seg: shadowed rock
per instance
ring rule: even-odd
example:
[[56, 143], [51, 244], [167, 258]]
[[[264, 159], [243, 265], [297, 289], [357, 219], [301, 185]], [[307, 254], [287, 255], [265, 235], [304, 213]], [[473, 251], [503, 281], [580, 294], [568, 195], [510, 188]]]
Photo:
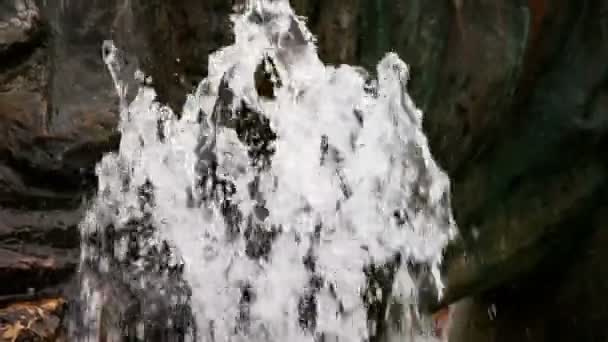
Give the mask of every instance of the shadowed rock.
[[8, 58], [13, 57], [20, 52], [24, 50], [30, 49], [40, 42], [40, 39], [43, 34], [43, 27], [38, 7], [30, 0], [17, 0], [12, 3], [8, 1], [0, 5], [0, 57], [6, 60]]
[[[92, 48], [88, 50], [80, 45], [74, 54], [83, 58], [69, 68], [62, 69], [61, 64], [70, 60], [59, 57], [66, 52], [65, 37], [49, 8], [36, 6], [44, 3], [28, 0], [2, 1], [0, 10], [0, 305], [39, 299], [52, 295], [60, 295], [76, 271], [79, 261], [79, 232], [77, 226], [83, 215], [83, 200], [95, 185], [94, 166], [103, 153], [116, 148], [119, 140], [115, 127], [117, 121], [111, 84], [100, 57], [98, 42], [91, 42]], [[0, 332], [0, 337], [13, 341], [55, 341], [57, 329], [63, 316], [63, 302], [48, 315], [54, 317], [47, 331], [46, 318], [30, 316], [47, 310], [36, 303], [0, 310], [0, 320], [5, 331]], [[88, 93], [82, 92], [72, 76], [90, 80], [93, 84]], [[70, 89], [70, 100], [60, 96], [61, 89]], [[20, 323], [12, 319], [15, 314], [30, 317]], [[96, 67], [86, 63], [86, 56], [99, 61]], [[58, 10], [60, 2], [53, 2]]]

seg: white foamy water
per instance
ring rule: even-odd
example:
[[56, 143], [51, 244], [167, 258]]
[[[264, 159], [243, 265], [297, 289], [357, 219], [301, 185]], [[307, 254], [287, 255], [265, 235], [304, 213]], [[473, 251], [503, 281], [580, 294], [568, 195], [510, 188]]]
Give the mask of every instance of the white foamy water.
[[[428, 264], [436, 276], [442, 250], [454, 231], [449, 201], [449, 180], [432, 158], [421, 126], [422, 115], [407, 94], [408, 66], [391, 52], [379, 62], [375, 81], [360, 68], [344, 65], [337, 67], [324, 65], [317, 55], [314, 42], [301, 19], [295, 16], [287, 1], [253, 1], [233, 17], [235, 43], [210, 56], [208, 78], [188, 97], [180, 118], [155, 101], [154, 89], [143, 85], [130, 105], [123, 101], [120, 125], [122, 136], [119, 152], [107, 154], [98, 165], [99, 192], [82, 226], [84, 235], [103, 234], [109, 225], [118, 231], [133, 221], [145, 221], [155, 228], [154, 234], [136, 247], [143, 250], [167, 241], [172, 247], [175, 262], [183, 263], [183, 277], [193, 291], [190, 302], [196, 321], [198, 341], [321, 341], [360, 342], [378, 334], [378, 327], [383, 326], [385, 339], [399, 341], [413, 340], [415, 281], [407, 271], [406, 260]], [[118, 239], [111, 255], [101, 256], [84, 242], [82, 262], [95, 260], [101, 272], [116, 273], [108, 259], [128, 260], [128, 241]], [[87, 277], [82, 283], [91, 323], [98, 324], [103, 292]], [[274, 96], [263, 97], [258, 94], [254, 73], [265, 58], [268, 74], [274, 74]], [[121, 98], [125, 98], [117, 51], [107, 42], [105, 57]], [[138, 269], [140, 288], [154, 290], [155, 280], [147, 280], [144, 263], [134, 260], [129, 270]], [[390, 283], [379, 287], [369, 265], [384, 266]], [[370, 307], [376, 302], [392, 303], [379, 314], [370, 318]], [[142, 203], [142, 188], [149, 185], [153, 200]], [[394, 323], [389, 308], [401, 308]], [[377, 317], [391, 324], [379, 324]]]

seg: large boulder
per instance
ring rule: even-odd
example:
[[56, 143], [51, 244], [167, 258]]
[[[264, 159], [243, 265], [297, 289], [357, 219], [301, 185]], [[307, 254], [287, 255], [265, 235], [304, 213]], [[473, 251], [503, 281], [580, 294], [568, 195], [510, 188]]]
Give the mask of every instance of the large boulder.
[[[218, 0], [168, 2], [161, 0], [133, 0], [118, 13], [117, 30], [115, 36], [117, 42], [122, 49], [136, 56], [139, 65], [147, 74], [151, 75], [159, 100], [171, 106], [176, 113], [180, 113], [187, 93], [192, 92], [198, 84], [207, 74], [208, 54], [230, 43], [232, 38], [229, 16], [233, 10], [233, 4], [243, 0], [234, 1]], [[125, 35], [125, 30], [131, 33]]]
[[[56, 326], [63, 316], [63, 302], [52, 307], [52, 322], [46, 327], [47, 318], [35, 316], [44, 313], [49, 304], [13, 304], [62, 295], [78, 267], [80, 240], [78, 226], [84, 213], [83, 201], [95, 186], [94, 165], [104, 152], [115, 149], [119, 140], [116, 130], [117, 116], [112, 83], [101, 60], [100, 44], [96, 40], [87, 46], [80, 44], [74, 36], [88, 33], [66, 19], [71, 13], [57, 2], [37, 2], [30, 0], [13, 0], [0, 3], [0, 249], [0, 337], [12, 341], [31, 340], [54, 341]], [[93, 29], [109, 33], [110, 21]], [[70, 32], [73, 36], [67, 37], [65, 32]]]
[[[542, 36], [564, 35], [569, 38], [539, 46], [529, 42], [529, 49], [549, 49], [553, 54], [542, 59], [542, 52], [529, 52], [524, 64], [528, 70], [536, 70], [536, 77], [523, 77], [519, 87], [515, 89], [521, 97], [512, 105], [492, 143], [476, 157], [469, 159], [464, 168], [454, 175], [454, 205], [462, 234], [463, 248], [467, 253], [458, 252], [450, 255], [446, 270], [451, 289], [446, 300], [455, 299], [465, 294], [490, 288], [532, 270], [547, 257], [568, 262], [574, 246], [593, 230], [599, 228], [589, 220], [601, 205], [606, 185], [606, 166], [601, 157], [606, 135], [606, 104], [604, 92], [607, 53], [599, 25], [602, 21], [601, 15], [608, 4], [601, 1], [589, 2], [586, 7], [574, 9], [565, 0], [546, 3], [545, 20], [555, 24], [546, 26], [536, 34]], [[565, 12], [569, 14], [569, 27], [563, 17]], [[488, 138], [479, 142], [493, 141]]]

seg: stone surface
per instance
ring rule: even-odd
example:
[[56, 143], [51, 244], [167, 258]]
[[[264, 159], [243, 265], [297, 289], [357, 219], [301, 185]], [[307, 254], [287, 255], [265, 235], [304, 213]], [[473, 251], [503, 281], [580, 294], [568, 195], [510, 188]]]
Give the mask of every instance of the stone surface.
[[123, 16], [130, 16], [130, 20], [139, 39], [135, 40], [131, 37], [118, 37], [117, 42], [137, 55], [140, 65], [152, 78], [159, 100], [170, 105], [179, 114], [186, 94], [192, 91], [207, 74], [208, 55], [219, 48], [229, 44], [232, 38], [229, 16], [236, 1], [216, 0], [168, 2], [161, 0], [135, 0], [130, 2], [131, 6], [124, 10]]
[[78, 264], [79, 233], [77, 229], [82, 213], [78, 211], [6, 209], [0, 209], [0, 285], [0, 295], [36, 293], [66, 281], [72, 276]]
[[65, 300], [61, 298], [54, 298], [37, 301], [17, 303], [11, 305], [0, 309], [0, 342], [23, 342], [27, 341], [36, 342], [49, 342], [64, 341], [64, 337], [61, 324], [62, 319], [66, 306]]
[[[69, 71], [62, 70], [63, 64], [71, 61], [54, 55], [58, 51], [68, 54], [60, 45], [62, 36], [43, 29], [46, 25], [32, 26], [31, 30], [37, 30], [35, 34], [26, 35], [19, 44], [26, 44], [27, 49], [16, 47], [17, 43], [9, 45], [5, 54], [0, 54], [0, 62], [5, 70], [0, 73], [0, 133], [5, 138], [0, 141], [0, 153], [3, 178], [19, 177], [22, 188], [41, 188], [36, 190], [61, 192], [60, 196], [72, 189], [77, 198], [84, 180], [91, 180], [92, 168], [103, 152], [117, 147], [118, 137], [114, 130], [117, 120], [114, 98], [110, 95], [113, 88], [100, 60], [96, 68], [88, 68], [83, 60], [73, 63]], [[88, 93], [80, 93], [77, 86], [68, 75], [93, 82]], [[32, 13], [40, 13], [32, 1], [15, 1], [15, 7], [20, 8], [26, 4]], [[68, 101], [57, 94], [69, 88], [72, 98]], [[86, 50], [81, 47], [74, 56], [87, 57]], [[95, 47], [95, 60], [100, 59], [100, 45]], [[12, 22], [23, 15], [16, 11], [15, 17], [6, 20]], [[20, 192], [16, 189], [6, 191], [0, 186], [0, 193], [6, 192], [10, 193]], [[92, 100], [104, 96], [104, 87], [107, 97], [96, 102]], [[57, 32], [57, 27], [51, 27], [53, 32]], [[0, 24], [0, 36], [3, 31]]]
[[[0, 242], [0, 305], [16, 301], [38, 298], [46, 293], [62, 293], [62, 288], [73, 276], [79, 261], [79, 234], [77, 226], [83, 215], [83, 201], [95, 186], [94, 167], [102, 153], [116, 148], [119, 140], [116, 130], [117, 117], [112, 84], [101, 59], [100, 43], [91, 40], [88, 47], [78, 43], [76, 36], [90, 34], [87, 30], [80, 30], [66, 18], [71, 14], [57, 2], [37, 2], [29, 0], [13, 0], [0, 2]], [[87, 80], [84, 88], [78, 80]], [[19, 341], [28, 339], [20, 336]]]
[[466, 253], [466, 263], [462, 262], [465, 253], [456, 252], [447, 264], [448, 279], [453, 289], [447, 300], [490, 288], [532, 270], [546, 258], [557, 258], [566, 263], [573, 261], [567, 247], [585, 236], [587, 230], [600, 229], [586, 219], [605, 201], [606, 165], [601, 155], [606, 143], [606, 115], [608, 108], [604, 98], [608, 55], [602, 29], [608, 4], [604, 1], [589, 2], [585, 7], [570, 12], [567, 1], [546, 2], [553, 11], [545, 14], [546, 20], [559, 23], [564, 12], [570, 13], [570, 26], [550, 25], [535, 34], [550, 37], [564, 33], [569, 38], [555, 43], [551, 62], [533, 66], [538, 60], [527, 60], [528, 67], [540, 69], [535, 80], [527, 79], [522, 91], [528, 92], [529, 96], [519, 99], [514, 107], [518, 114], [513, 114], [502, 124], [492, 147], [469, 162], [465, 170], [454, 175], [453, 202], [461, 229]]
[[[606, 303], [605, 294], [608, 289], [608, 276], [605, 265], [608, 256], [608, 252], [605, 247], [608, 242], [608, 233], [606, 229], [608, 222], [607, 209], [605, 203], [589, 216], [586, 223], [599, 227], [596, 231], [586, 233], [577, 244], [577, 252], [568, 263], [561, 263], [557, 260], [549, 260], [540, 266], [534, 275], [521, 278], [490, 293], [461, 301], [454, 306], [453, 320], [451, 324], [450, 341], [493, 341], [500, 342], [523, 341], [606, 341], [608, 334], [605, 324], [606, 320]], [[583, 227], [575, 224], [579, 228]]]
[[15, 1], [6, 1], [0, 4], [0, 56], [6, 57], [8, 55], [12, 54], [21, 49], [26, 49], [36, 44], [41, 35], [42, 27], [39, 10], [33, 1], [29, 0], [17, 0]]
[[76, 269], [78, 259], [77, 255], [70, 255], [64, 251], [58, 250], [53, 250], [48, 247], [32, 246], [23, 245], [18, 248], [19, 252], [6, 248], [0, 250], [0, 280], [3, 284], [0, 294], [10, 294], [40, 290], [64, 281], [71, 276]]

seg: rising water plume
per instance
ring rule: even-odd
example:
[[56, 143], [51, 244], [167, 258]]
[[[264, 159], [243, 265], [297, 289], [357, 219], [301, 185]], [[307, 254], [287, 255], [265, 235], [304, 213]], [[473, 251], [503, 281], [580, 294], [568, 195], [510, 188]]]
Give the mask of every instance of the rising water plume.
[[[180, 116], [156, 102], [150, 80], [138, 74], [141, 84], [132, 103], [126, 103], [126, 84], [122, 78], [120, 54], [110, 42], [104, 43], [104, 56], [121, 98], [121, 142], [118, 152], [105, 155], [97, 167], [99, 190], [83, 223], [82, 283], [83, 315], [88, 337], [113, 341], [125, 334], [142, 340], [251, 341], [413, 341], [424, 333], [416, 329], [416, 278], [410, 265], [428, 265], [440, 294], [438, 271], [442, 249], [455, 231], [449, 203], [449, 180], [432, 158], [421, 127], [422, 115], [407, 94], [408, 66], [393, 53], [387, 54], [377, 65], [376, 79], [357, 66], [325, 66], [318, 57], [313, 38], [285, 0], [250, 1], [233, 16], [235, 43], [210, 55], [208, 77], [189, 95]], [[122, 304], [112, 309], [111, 300]]]

